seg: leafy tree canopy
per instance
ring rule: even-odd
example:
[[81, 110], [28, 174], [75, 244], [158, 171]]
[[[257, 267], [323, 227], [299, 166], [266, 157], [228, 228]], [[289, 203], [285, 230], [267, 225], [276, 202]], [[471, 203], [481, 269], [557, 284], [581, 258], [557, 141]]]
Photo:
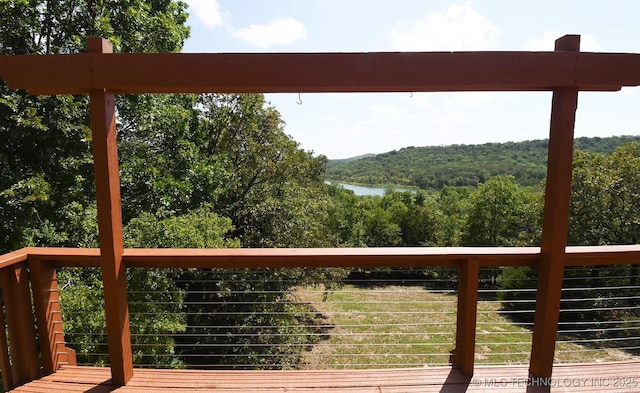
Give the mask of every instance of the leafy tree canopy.
[[569, 242], [573, 244], [588, 245], [621, 244], [640, 244], [640, 217], [637, 210], [640, 205], [640, 143], [634, 142], [620, 147], [609, 155], [579, 151], [575, 155], [573, 169], [573, 177], [571, 203], [571, 218], [569, 232]]
[[[25, 245], [74, 245], [91, 243], [91, 239], [80, 239], [72, 233], [81, 226], [88, 225], [86, 213], [94, 203], [92, 161], [88, 112], [88, 98], [84, 96], [31, 96], [22, 91], [13, 91], [0, 82], [0, 164], [3, 169], [0, 176], [0, 253]], [[69, 1], [14, 0], [0, 2], [0, 55], [77, 53], [85, 50], [87, 36], [100, 36], [110, 39], [114, 44], [114, 51], [179, 51], [189, 32], [185, 24], [187, 16], [184, 3], [165, 0], [143, 1]], [[119, 117], [125, 124], [147, 108], [128, 105], [132, 97], [118, 96]], [[148, 99], [155, 106], [154, 99]]]

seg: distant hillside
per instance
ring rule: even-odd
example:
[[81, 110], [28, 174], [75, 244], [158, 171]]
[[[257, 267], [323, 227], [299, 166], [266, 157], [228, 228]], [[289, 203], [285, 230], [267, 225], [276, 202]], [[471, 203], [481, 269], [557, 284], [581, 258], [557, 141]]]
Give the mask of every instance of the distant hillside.
[[349, 158], [345, 159], [337, 159], [329, 160], [327, 167], [329, 169], [335, 166], [348, 163], [365, 158], [375, 157], [377, 155], [373, 154], [364, 154], [366, 155], [362, 155]]
[[[416, 147], [409, 147], [369, 157], [344, 160], [330, 160], [325, 177], [326, 180], [375, 186], [393, 185], [415, 187], [426, 189], [440, 189], [446, 185], [459, 186], [475, 186], [494, 176], [506, 174], [514, 176], [517, 183], [526, 186], [538, 184], [546, 175], [546, 167], [548, 139], [519, 142], [491, 143], [479, 145], [463, 145]], [[621, 136], [601, 138], [576, 138], [574, 148], [592, 152], [609, 153], [619, 146], [632, 141], [640, 141], [640, 136]]]

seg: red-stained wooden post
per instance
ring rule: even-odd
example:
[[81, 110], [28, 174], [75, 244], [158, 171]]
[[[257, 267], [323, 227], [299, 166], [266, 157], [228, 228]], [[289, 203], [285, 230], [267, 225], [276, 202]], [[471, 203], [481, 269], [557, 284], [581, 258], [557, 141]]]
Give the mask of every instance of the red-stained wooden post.
[[[91, 122], [99, 232], [104, 293], [109, 353], [113, 385], [124, 385], [131, 379], [133, 372], [126, 280], [126, 265], [122, 263], [123, 243], [120, 191], [116, 134], [116, 123], [115, 98], [113, 93], [101, 89], [90, 91], [91, 107]], [[88, 38], [88, 51], [94, 53], [112, 53], [112, 46], [109, 41], [99, 38]]]
[[40, 376], [40, 372], [33, 315], [27, 269], [25, 263], [19, 263], [0, 270], [0, 279], [4, 298], [12, 366], [11, 364], [12, 379], [13, 383], [18, 384], [33, 380]]
[[[541, 257], [538, 267], [538, 282], [530, 368], [531, 375], [537, 377], [550, 378], [552, 374], [554, 356], [558, 325], [568, 228], [572, 174], [573, 143], [575, 119], [579, 89], [572, 87], [554, 89], [553, 93], [548, 156], [548, 165], [545, 195], [545, 201], [541, 245]], [[580, 36], [568, 35], [556, 40], [555, 51], [580, 51]]]
[[474, 370], [475, 344], [477, 315], [478, 290], [479, 272], [479, 259], [470, 259], [461, 262], [458, 268], [458, 289], [457, 312], [456, 339], [456, 346], [452, 353], [452, 366], [458, 369], [464, 374], [472, 377]]
[[9, 391], [14, 384], [10, 360], [5, 326], [4, 319], [4, 303], [0, 301], [0, 366], [2, 373], [3, 391]]
[[43, 370], [47, 375], [57, 371], [63, 364], [76, 365], [75, 351], [65, 346], [65, 342], [61, 314], [56, 270], [44, 261], [33, 259], [29, 259], [30, 274], [33, 290], [34, 306], [36, 313]]

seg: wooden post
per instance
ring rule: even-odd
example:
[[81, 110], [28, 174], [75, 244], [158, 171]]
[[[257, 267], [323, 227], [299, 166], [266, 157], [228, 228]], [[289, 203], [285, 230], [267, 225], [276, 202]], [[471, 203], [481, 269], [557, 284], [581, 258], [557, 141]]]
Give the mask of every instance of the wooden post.
[[456, 339], [456, 346], [452, 353], [452, 363], [453, 367], [458, 369], [464, 374], [472, 377], [474, 370], [475, 344], [477, 315], [478, 288], [479, 272], [479, 259], [470, 259], [461, 262], [458, 268], [458, 289], [457, 312]]
[[[553, 89], [548, 158], [548, 162], [541, 246], [541, 258], [538, 265], [538, 282], [532, 348], [530, 363], [530, 374], [535, 377], [550, 378], [552, 373], [560, 306], [568, 228], [572, 174], [573, 138], [578, 95], [578, 89], [573, 87]], [[556, 40], [555, 51], [579, 51], [580, 37], [575, 35], [569, 35]]]
[[9, 355], [7, 339], [6, 334], [5, 323], [4, 302], [0, 302], [0, 364], [2, 375], [3, 391], [8, 391], [14, 386], [12, 372], [10, 360]]
[[[126, 281], [126, 266], [122, 263], [123, 245], [120, 191], [116, 134], [115, 94], [102, 90], [91, 90], [91, 121], [98, 219], [99, 237], [104, 288], [105, 308], [109, 353], [113, 385], [125, 385], [133, 376], [133, 366], [131, 346]], [[89, 38], [88, 44], [89, 53], [112, 53], [112, 47], [109, 41], [99, 38]]]
[[46, 262], [35, 259], [29, 259], [29, 266], [38, 328], [43, 370], [48, 375], [58, 370], [64, 364], [76, 365], [75, 351], [65, 346], [57, 279], [55, 268], [46, 264]]
[[5, 268], [0, 272], [6, 315], [10, 349], [12, 380], [16, 384], [24, 383], [40, 377], [40, 371], [36, 341], [35, 326], [33, 315], [26, 263], [19, 263]]

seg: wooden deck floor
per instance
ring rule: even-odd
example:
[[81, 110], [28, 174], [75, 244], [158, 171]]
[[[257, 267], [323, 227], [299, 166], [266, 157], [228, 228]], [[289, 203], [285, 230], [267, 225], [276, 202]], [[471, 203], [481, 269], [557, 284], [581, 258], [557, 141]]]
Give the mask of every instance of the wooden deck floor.
[[550, 382], [551, 388], [539, 386], [539, 380], [527, 381], [527, 366], [477, 367], [473, 378], [466, 378], [457, 371], [444, 367], [434, 367], [411, 369], [316, 371], [207, 371], [185, 370], [154, 370], [138, 369], [129, 384], [124, 387], [110, 386], [110, 372], [108, 368], [86, 367], [65, 367], [56, 373], [16, 388], [12, 392], [50, 393], [57, 392], [88, 392], [92, 393], [115, 392], [129, 393], [136, 392], [168, 392], [172, 393], [189, 392], [339, 392], [398, 392], [449, 392], [498, 392], [502, 393], [541, 392], [600, 392], [635, 393], [640, 392], [640, 361], [597, 364], [559, 365], [554, 368], [554, 376]]

